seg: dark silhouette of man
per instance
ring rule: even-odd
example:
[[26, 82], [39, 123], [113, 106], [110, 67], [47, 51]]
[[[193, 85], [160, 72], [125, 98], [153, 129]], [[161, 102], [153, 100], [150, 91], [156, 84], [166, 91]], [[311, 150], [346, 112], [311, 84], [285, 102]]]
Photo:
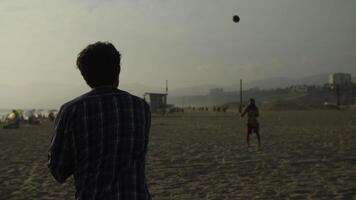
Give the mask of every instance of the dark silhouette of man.
[[145, 156], [147, 151], [148, 137], [151, 119], [150, 111], [147, 103], [142, 99], [132, 95], [127, 92], [117, 89], [119, 82], [120, 65], [121, 55], [111, 43], [97, 42], [88, 46], [78, 54], [77, 65], [85, 81], [93, 90], [61, 106], [60, 110], [55, 120], [54, 135], [50, 145], [48, 166], [53, 176], [59, 183], [63, 183], [67, 178], [73, 174], [75, 183], [76, 195], [76, 200], [144, 200], [151, 199], [146, 182], [145, 171]]
[[257, 136], [258, 142], [258, 146], [260, 147], [261, 145], [259, 131], [259, 123], [257, 119], [259, 116], [259, 112], [258, 108], [255, 103], [255, 101], [252, 97], [250, 100], [250, 104], [245, 108], [241, 115], [241, 117], [244, 117], [247, 113], [247, 144], [249, 148], [250, 146], [250, 134], [252, 134], [252, 132], [255, 132]]

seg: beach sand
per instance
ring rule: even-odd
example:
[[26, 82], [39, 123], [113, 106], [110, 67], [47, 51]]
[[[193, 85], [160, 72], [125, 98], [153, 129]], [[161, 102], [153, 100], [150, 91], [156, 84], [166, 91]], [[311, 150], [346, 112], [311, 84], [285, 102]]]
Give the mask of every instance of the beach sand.
[[[178, 200], [189, 199], [215, 200], [254, 199], [356, 199], [356, 111], [347, 111], [261, 111], [261, 128], [262, 148], [258, 149], [255, 135], [251, 137], [252, 148], [246, 148], [244, 123], [235, 113], [196, 112], [173, 114], [165, 117], [153, 116], [147, 162], [147, 177], [150, 190], [154, 199], [174, 199]], [[48, 148], [52, 134], [52, 122], [44, 122], [39, 126], [24, 125], [20, 129], [12, 130], [0, 129], [0, 200], [15, 199], [74, 199], [74, 188], [72, 177], [63, 185], [56, 183], [49, 173], [46, 165]]]

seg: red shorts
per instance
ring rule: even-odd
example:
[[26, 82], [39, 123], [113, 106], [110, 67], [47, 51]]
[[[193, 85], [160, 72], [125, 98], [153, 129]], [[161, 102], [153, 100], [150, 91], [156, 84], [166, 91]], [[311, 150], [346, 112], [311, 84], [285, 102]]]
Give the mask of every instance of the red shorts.
[[248, 123], [247, 126], [247, 133], [250, 134], [253, 132], [257, 133], [258, 131], [259, 133], [259, 124], [258, 123], [254, 124]]

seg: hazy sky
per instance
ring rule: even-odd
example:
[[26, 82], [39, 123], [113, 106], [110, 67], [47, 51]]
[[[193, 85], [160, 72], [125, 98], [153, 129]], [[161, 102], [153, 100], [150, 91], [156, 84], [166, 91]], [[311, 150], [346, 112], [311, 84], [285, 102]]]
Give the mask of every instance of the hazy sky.
[[[112, 42], [122, 54], [122, 72], [120, 77], [122, 85], [137, 84], [159, 86], [168, 78], [171, 88], [176, 88], [206, 84], [226, 85], [237, 83], [241, 76], [247, 81], [279, 76], [297, 77], [338, 71], [356, 74], [356, 1], [352, 0], [237, 0], [233, 1], [225, 0], [112, 0], [0, 0], [0, 92], [7, 92], [13, 88], [30, 93], [32, 87], [40, 95], [60, 95], [47, 89], [54, 85], [78, 85], [85, 88], [85, 84], [74, 64], [79, 51], [89, 44], [99, 40]], [[0, 107], [8, 106], [17, 93], [10, 91]], [[240, 23], [234, 24], [231, 17], [237, 13], [241, 19]]]

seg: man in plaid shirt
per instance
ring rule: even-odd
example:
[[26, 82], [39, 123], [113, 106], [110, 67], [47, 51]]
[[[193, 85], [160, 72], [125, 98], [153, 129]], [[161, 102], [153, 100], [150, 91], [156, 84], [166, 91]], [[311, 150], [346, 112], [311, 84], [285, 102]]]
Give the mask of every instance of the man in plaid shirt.
[[86, 47], [79, 55], [77, 59], [77, 65], [85, 81], [93, 90], [63, 105], [60, 110], [55, 121], [54, 133], [49, 152], [49, 162], [48, 166], [53, 176], [59, 183], [63, 183], [67, 178], [73, 174], [76, 188], [76, 199], [81, 200], [144, 200], [151, 199], [146, 183], [145, 170], [145, 156], [147, 151], [148, 137], [151, 117], [149, 107], [145, 101], [124, 91], [118, 89], [121, 55], [112, 44], [108, 43], [97, 42]]

